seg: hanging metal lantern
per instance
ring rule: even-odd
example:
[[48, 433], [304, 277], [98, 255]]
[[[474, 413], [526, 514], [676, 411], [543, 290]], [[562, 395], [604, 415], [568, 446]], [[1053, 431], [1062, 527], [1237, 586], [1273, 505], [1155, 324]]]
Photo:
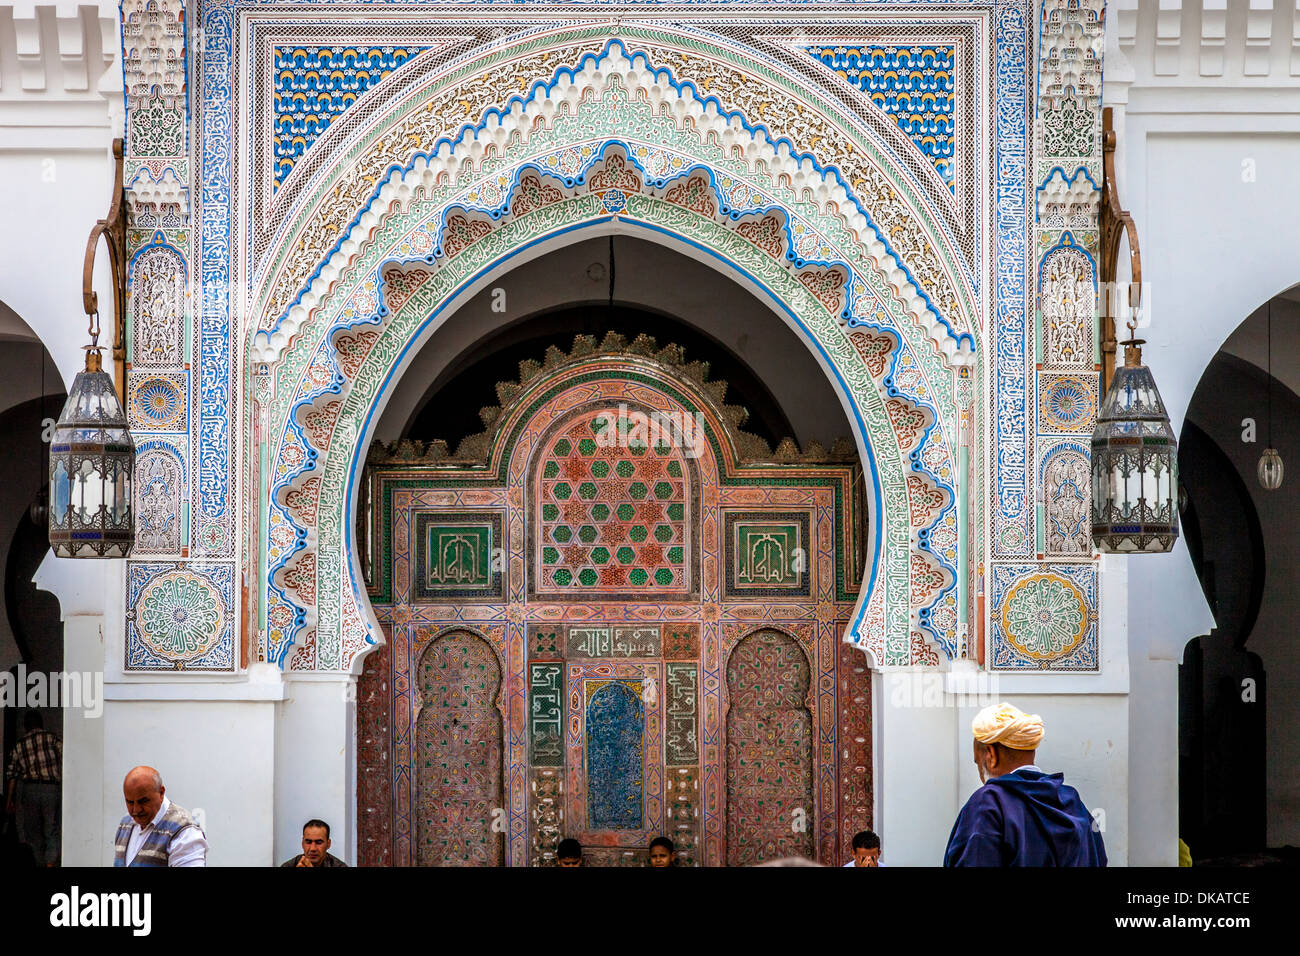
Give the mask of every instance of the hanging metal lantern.
[[1092, 538], [1099, 551], [1113, 553], [1149, 553], [1170, 551], [1178, 536], [1179, 494], [1176, 439], [1151, 371], [1141, 363], [1141, 341], [1134, 338], [1141, 304], [1141, 259], [1136, 226], [1131, 215], [1121, 207], [1116, 183], [1115, 154], [1117, 143], [1111, 108], [1103, 108], [1103, 186], [1100, 211], [1101, 277], [1105, 289], [1116, 289], [1119, 250], [1126, 239], [1130, 258], [1129, 304], [1127, 322], [1131, 337], [1125, 344], [1125, 365], [1111, 371], [1115, 356], [1118, 296], [1105, 295], [1102, 319], [1102, 387], [1107, 389], [1092, 438]]
[[1171, 550], [1178, 534], [1177, 443], [1166, 411], [1149, 368], [1141, 363], [1140, 341], [1125, 342], [1125, 365], [1116, 369], [1100, 411], [1092, 439], [1092, 537], [1099, 551], [1112, 553], [1165, 552]]
[[83, 271], [83, 303], [89, 319], [90, 344], [86, 348], [85, 370], [77, 374], [51, 438], [48, 515], [50, 545], [57, 556], [71, 558], [124, 558], [130, 554], [134, 540], [133, 487], [135, 451], [121, 397], [112, 377], [102, 369], [98, 299], [93, 289], [93, 269], [100, 238], [106, 239], [113, 279], [115, 320], [113, 349], [118, 381], [125, 378], [125, 353], [123, 337], [125, 290], [122, 266], [125, 256], [125, 217], [122, 201], [123, 167], [122, 140], [114, 140], [115, 184], [108, 217], [97, 222], [90, 232]]
[[1284, 473], [1284, 466], [1283, 461], [1279, 453], [1275, 448], [1269, 447], [1262, 454], [1257, 465], [1257, 475], [1260, 485], [1266, 490], [1273, 491], [1279, 489], [1283, 481]]
[[102, 368], [99, 349], [91, 347], [87, 352], [86, 368], [76, 376], [52, 438], [50, 464], [49, 539], [56, 556], [73, 558], [100, 557], [122, 558], [129, 555], [134, 539], [134, 520], [132, 500], [135, 447], [112, 379]]
[[1268, 304], [1267, 331], [1268, 336], [1267, 353], [1267, 411], [1268, 445], [1260, 457], [1257, 467], [1257, 477], [1260, 484], [1265, 490], [1274, 491], [1282, 485], [1284, 471], [1283, 460], [1272, 444], [1272, 385], [1274, 380], [1271, 372], [1272, 306], [1272, 298]]

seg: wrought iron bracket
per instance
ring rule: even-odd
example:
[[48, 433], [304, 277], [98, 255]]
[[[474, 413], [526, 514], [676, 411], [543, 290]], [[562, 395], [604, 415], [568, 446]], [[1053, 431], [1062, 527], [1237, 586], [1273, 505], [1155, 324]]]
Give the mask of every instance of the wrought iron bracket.
[[1101, 354], [1102, 362], [1100, 394], [1105, 395], [1114, 373], [1117, 345], [1115, 309], [1118, 297], [1114, 292], [1121, 244], [1126, 237], [1129, 250], [1131, 280], [1128, 299], [1130, 317], [1135, 320], [1139, 313], [1141, 301], [1141, 258], [1136, 224], [1130, 214], [1121, 207], [1115, 171], [1117, 135], [1113, 127], [1112, 108], [1106, 106], [1103, 110], [1103, 185], [1100, 210], [1101, 282], [1100, 316], [1101, 324]]
[[114, 299], [113, 305], [114, 317], [112, 354], [114, 382], [119, 401], [125, 406], [125, 374], [126, 354], [125, 331], [126, 299], [126, 208], [124, 202], [124, 139], [117, 138], [112, 142], [115, 167], [113, 192], [107, 217], [97, 221], [89, 234], [83, 267], [83, 306], [89, 319], [92, 341], [97, 341], [99, 318], [98, 296], [93, 287], [93, 272], [100, 238], [104, 239], [108, 249]]

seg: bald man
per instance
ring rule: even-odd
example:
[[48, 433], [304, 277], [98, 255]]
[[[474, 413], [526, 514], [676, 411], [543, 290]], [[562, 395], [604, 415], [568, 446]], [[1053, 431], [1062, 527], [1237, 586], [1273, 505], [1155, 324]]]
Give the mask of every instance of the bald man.
[[983, 784], [964, 805], [951, 833], [944, 861], [945, 866], [1043, 867], [1064, 866], [1105, 866], [1107, 861], [1101, 834], [1075, 789], [1063, 783], [1063, 774], [1046, 774], [1034, 764], [1036, 750], [1044, 735], [1043, 720], [1005, 702], [983, 709], [972, 722], [974, 758]]
[[168, 799], [159, 773], [151, 767], [140, 766], [132, 769], [125, 777], [123, 789], [128, 814], [120, 823], [116, 834], [114, 866], [205, 867], [207, 846], [203, 832], [186, 810], [174, 804]]

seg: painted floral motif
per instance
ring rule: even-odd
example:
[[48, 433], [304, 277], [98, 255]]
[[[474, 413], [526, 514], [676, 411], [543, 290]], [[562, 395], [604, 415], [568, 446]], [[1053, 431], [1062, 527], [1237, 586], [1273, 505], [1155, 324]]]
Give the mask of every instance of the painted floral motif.
[[186, 273], [184, 262], [179, 251], [160, 243], [138, 253], [132, 265], [130, 273], [130, 306], [134, 328], [133, 345], [133, 364], [138, 367], [150, 365], [176, 365], [182, 361], [183, 323], [184, 318]]
[[296, 592], [304, 605], [309, 606], [315, 603], [316, 595], [316, 554], [312, 552], [306, 552], [299, 558], [295, 564], [285, 570], [283, 577], [283, 581], [286, 587]]
[[[426, 269], [393, 267], [384, 271], [382, 289], [384, 300], [390, 312], [400, 309], [406, 302], [431, 276], [432, 272]], [[429, 240], [429, 248], [432, 249], [432, 242], [427, 233], [414, 234]]]
[[616, 190], [626, 193], [636, 193], [642, 191], [642, 182], [634, 167], [630, 167], [624, 157], [619, 152], [612, 152], [607, 156], [605, 169], [591, 173], [588, 180], [589, 191], [599, 193], [609, 190]]
[[908, 475], [907, 480], [912, 527], [917, 528], [924, 527], [933, 522], [935, 515], [945, 502], [945, 496], [943, 492], [929, 484], [917, 475]]
[[899, 399], [891, 399], [886, 402], [886, 410], [896, 433], [901, 447], [910, 448], [917, 442], [926, 425], [926, 415], [922, 410]]
[[321, 450], [327, 450], [329, 446], [336, 421], [340, 410], [342, 406], [342, 402], [336, 400], [327, 402], [322, 408], [309, 412], [304, 418], [303, 424], [313, 446]]
[[285, 504], [300, 518], [304, 525], [311, 526], [315, 524], [319, 493], [320, 477], [316, 476], [305, 480], [301, 488], [290, 491], [285, 497]]
[[878, 334], [864, 331], [857, 331], [849, 334], [849, 338], [855, 349], [866, 365], [869, 373], [873, 379], [879, 379], [884, 375], [889, 358], [895, 347], [895, 342], [892, 336], [882, 333]]
[[316, 661], [316, 629], [309, 629], [300, 638], [290, 659], [289, 670], [310, 670], [314, 668]]
[[1054, 574], [1045, 573], [1032, 575], [1017, 583], [1009, 592], [1002, 613], [1003, 627], [1008, 640], [1017, 650], [1037, 660], [1049, 660], [1066, 656], [1076, 648], [1085, 637], [1089, 623], [1089, 615], [1084, 595], [1068, 580]]
[[155, 447], [140, 451], [136, 468], [136, 515], [137, 529], [136, 552], [142, 554], [162, 554], [179, 552], [181, 547], [180, 500], [182, 492], [182, 463], [175, 450], [162, 447]]
[[221, 634], [224, 615], [220, 594], [205, 578], [186, 572], [178, 572], [159, 576], [142, 590], [138, 601], [140, 637], [149, 648], [160, 656], [179, 663], [199, 657], [211, 650]]
[[132, 389], [131, 411], [138, 427], [149, 429], [168, 429], [180, 426], [184, 413], [184, 402], [182, 394], [176, 383], [160, 376], [139, 380]]
[[1046, 553], [1053, 555], [1090, 555], [1092, 551], [1090, 500], [1091, 477], [1088, 457], [1082, 449], [1067, 445], [1049, 454], [1044, 463], [1042, 479], [1046, 512]]
[[716, 203], [707, 176], [701, 173], [694, 173], [684, 183], [680, 183], [668, 189], [664, 197], [666, 202], [684, 207], [702, 216], [711, 217], [716, 216]]
[[[334, 342], [339, 365], [345, 376], [350, 379], [355, 377], [362, 363], [370, 351], [379, 335], [379, 330], [367, 329], [352, 333], [340, 334]], [[428, 276], [425, 272], [421, 276]]]
[[798, 278], [801, 284], [832, 314], [838, 314], [843, 306], [842, 301], [843, 291], [846, 281], [845, 273], [839, 269], [812, 269], [799, 273]]
[[491, 224], [480, 220], [471, 220], [462, 214], [453, 214], [447, 217], [442, 239], [444, 257], [454, 257], [471, 244], [489, 234], [492, 230]]
[[521, 216], [533, 211], [561, 201], [564, 197], [562, 192], [552, 184], [543, 182], [536, 173], [529, 171], [521, 176], [511, 207], [512, 215]]
[[920, 631], [910, 631], [910, 650], [909, 659], [912, 664], [933, 667], [937, 667], [939, 663], [938, 653], [934, 646], [926, 641], [924, 633]]
[[911, 569], [911, 582], [912, 600], [914, 605], [924, 605], [932, 595], [943, 587], [945, 579], [941, 570], [928, 562], [923, 554], [913, 552], [910, 557]]
[[218, 521], [206, 521], [201, 525], [198, 536], [201, 548], [205, 553], [215, 554], [224, 549], [226, 540], [226, 533], [224, 528]]
[[324, 389], [329, 386], [334, 376], [334, 371], [325, 358], [323, 353], [318, 353], [316, 360], [308, 367], [306, 379], [316, 390]]
[[783, 252], [785, 238], [780, 218], [774, 214], [765, 216], [759, 220], [744, 222], [736, 227], [737, 233], [774, 258], [780, 259]]

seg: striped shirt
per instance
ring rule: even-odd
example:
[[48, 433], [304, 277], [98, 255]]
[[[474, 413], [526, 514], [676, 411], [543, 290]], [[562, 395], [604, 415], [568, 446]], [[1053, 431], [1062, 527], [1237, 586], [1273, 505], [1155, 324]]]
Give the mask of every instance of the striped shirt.
[[6, 775], [10, 779], [18, 779], [29, 782], [61, 783], [62, 753], [61, 741], [58, 736], [42, 729], [37, 729], [29, 732], [18, 741], [11, 755]]

